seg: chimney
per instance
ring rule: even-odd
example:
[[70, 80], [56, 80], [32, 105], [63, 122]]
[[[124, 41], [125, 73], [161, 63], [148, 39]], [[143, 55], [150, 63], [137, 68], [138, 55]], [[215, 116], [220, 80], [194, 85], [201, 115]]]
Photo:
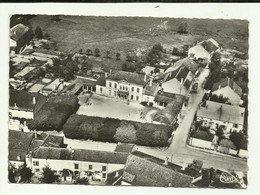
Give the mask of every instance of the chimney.
[[147, 77], [145, 73], [144, 78], [145, 83], [146, 81], [147, 78], [145, 77]]
[[112, 72], [112, 69], [110, 69], [109, 74], [113, 73]]
[[183, 78], [181, 78], [181, 84], [183, 84]]
[[14, 102], [14, 107], [17, 108], [17, 104], [15, 103]]
[[33, 104], [36, 104], [36, 97], [33, 97]]
[[221, 87], [221, 85], [219, 85], [218, 89], [222, 88]]
[[169, 166], [168, 165], [168, 161], [169, 157], [166, 156], [164, 164], [165, 165]]
[[18, 161], [22, 160], [21, 159], [20, 155], [18, 155], [17, 158]]
[[35, 129], [34, 133], [34, 137], [36, 140], [37, 136], [37, 133]]
[[152, 86], [153, 79], [151, 77], [149, 84], [149, 86]]

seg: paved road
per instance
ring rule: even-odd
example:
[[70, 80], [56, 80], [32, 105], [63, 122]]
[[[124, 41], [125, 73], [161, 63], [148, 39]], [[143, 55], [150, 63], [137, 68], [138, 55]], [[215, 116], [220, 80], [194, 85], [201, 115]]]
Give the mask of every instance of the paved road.
[[190, 95], [190, 100], [187, 114], [181, 122], [175, 133], [169, 148], [165, 149], [161, 149], [153, 148], [138, 146], [138, 150], [158, 157], [164, 159], [167, 155], [173, 163], [181, 164], [185, 164], [190, 163], [195, 159], [203, 161], [203, 167], [210, 167], [235, 170], [238, 171], [247, 171], [248, 169], [246, 161], [241, 159], [236, 158], [226, 155], [208, 153], [188, 146], [186, 144], [187, 137], [199, 103], [201, 102], [205, 90], [201, 87], [202, 83], [205, 79], [205, 78], [209, 73], [209, 69], [204, 69], [204, 71], [200, 74], [198, 82], [199, 82], [198, 93]]

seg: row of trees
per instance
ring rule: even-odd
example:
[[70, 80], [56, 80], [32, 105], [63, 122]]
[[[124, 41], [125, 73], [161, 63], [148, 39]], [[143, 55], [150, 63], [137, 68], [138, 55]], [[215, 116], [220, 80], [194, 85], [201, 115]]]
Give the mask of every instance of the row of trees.
[[[87, 49], [84, 53], [83, 49], [80, 49], [79, 52], [81, 54], [86, 54], [88, 56], [92, 56], [99, 57], [101, 56], [101, 52], [99, 48], [95, 48], [93, 52], [91, 49]], [[108, 49], [105, 54], [105, 58], [109, 58], [111, 57], [111, 53]], [[121, 60], [120, 59], [121, 54], [118, 52], [117, 51], [116, 55], [115, 55], [117, 60]]]
[[116, 119], [110, 118], [104, 118], [88, 116], [73, 114], [68, 120], [65, 124], [63, 128], [64, 135], [68, 138], [75, 139], [89, 139], [97, 141], [110, 142], [118, 142], [135, 143], [140, 145], [151, 146], [168, 146], [168, 140], [171, 136], [172, 130], [170, 126], [136, 122]]

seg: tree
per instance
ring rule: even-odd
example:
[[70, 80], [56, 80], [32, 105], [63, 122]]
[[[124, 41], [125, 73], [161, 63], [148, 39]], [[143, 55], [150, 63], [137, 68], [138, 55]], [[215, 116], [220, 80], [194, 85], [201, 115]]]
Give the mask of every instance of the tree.
[[18, 172], [21, 177], [21, 178], [20, 182], [25, 183], [29, 182], [31, 181], [31, 177], [33, 176], [32, 170], [30, 168], [26, 167], [26, 164], [22, 166], [18, 171]]
[[134, 61], [133, 60], [132, 56], [128, 53], [126, 57], [126, 61], [130, 62]]
[[[86, 51], [86, 55], [90, 56], [91, 54], [92, 56], [92, 50], [91, 49], [87, 49]], [[96, 48], [95, 52], [96, 54], [96, 50], [97, 50]], [[98, 49], [98, 51], [99, 51], [99, 50]], [[98, 53], [99, 55], [99, 52]]]
[[120, 60], [120, 53], [116, 53], [116, 59], [119, 60]]
[[244, 137], [243, 133], [241, 132], [233, 131], [230, 135], [230, 140], [233, 141], [233, 142], [237, 149], [240, 149], [245, 138]]
[[43, 172], [42, 183], [52, 183], [56, 181], [57, 181], [58, 177], [59, 176], [55, 175], [53, 171], [47, 166], [43, 168]]
[[38, 25], [35, 30], [35, 34], [36, 38], [43, 38], [43, 34], [42, 30]]
[[110, 51], [107, 51], [106, 54], [106, 58], [110, 58]]
[[179, 26], [178, 29], [178, 33], [185, 34], [189, 33], [188, 32], [188, 24], [186, 22], [182, 22]]
[[81, 65], [81, 71], [85, 73], [89, 70], [92, 70], [93, 65], [88, 62], [89, 61], [84, 60]]
[[224, 134], [223, 130], [224, 126], [220, 126], [217, 128], [216, 135], [217, 135], [219, 139], [218, 138], [218, 142], [222, 139], [224, 138]]
[[16, 178], [15, 180], [16, 176], [16, 170], [11, 166], [9, 166], [8, 171], [8, 179], [10, 183], [16, 183]]
[[100, 51], [97, 47], [94, 51], [95, 55], [95, 57], [99, 57], [100, 55]]

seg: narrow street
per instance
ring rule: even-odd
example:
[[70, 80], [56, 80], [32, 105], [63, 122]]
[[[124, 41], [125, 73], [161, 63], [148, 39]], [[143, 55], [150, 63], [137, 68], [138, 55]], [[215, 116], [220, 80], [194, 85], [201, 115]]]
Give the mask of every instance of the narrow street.
[[186, 115], [179, 125], [175, 133], [169, 148], [162, 150], [164, 149], [153, 148], [138, 146], [138, 150], [158, 157], [164, 160], [167, 155], [172, 163], [184, 164], [191, 163], [194, 159], [203, 161], [203, 167], [211, 167], [223, 169], [229, 169], [239, 171], [247, 171], [248, 169], [246, 161], [241, 159], [225, 155], [218, 154], [214, 154], [198, 150], [195, 148], [190, 147], [186, 145], [186, 142], [190, 128], [192, 123], [198, 106], [202, 99], [204, 94], [204, 90], [201, 86], [203, 82], [209, 73], [209, 69], [204, 69], [201, 73], [199, 77], [198, 84], [198, 92], [195, 94], [191, 94], [189, 102], [188, 111]]

